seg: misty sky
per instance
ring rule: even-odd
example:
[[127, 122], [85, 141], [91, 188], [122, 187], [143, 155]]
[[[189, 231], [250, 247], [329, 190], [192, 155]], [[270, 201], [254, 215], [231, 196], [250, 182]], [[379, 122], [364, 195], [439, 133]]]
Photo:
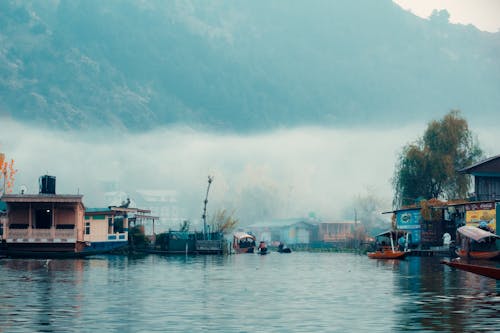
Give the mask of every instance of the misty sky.
[[496, 0], [443, 0], [439, 1], [431, 0], [392, 0], [403, 8], [409, 10], [416, 15], [426, 18], [429, 17], [433, 10], [437, 10], [446, 9], [450, 15], [450, 22], [464, 24], [464, 25], [471, 24], [475, 25], [480, 30], [492, 32], [496, 32], [500, 30], [500, 1]]

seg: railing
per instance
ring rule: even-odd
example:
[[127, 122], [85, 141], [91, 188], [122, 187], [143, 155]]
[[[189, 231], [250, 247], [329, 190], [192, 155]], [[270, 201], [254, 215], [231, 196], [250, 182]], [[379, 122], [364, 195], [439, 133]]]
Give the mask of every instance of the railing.
[[57, 229], [53, 228], [47, 229], [29, 229], [9, 229], [7, 233], [7, 237], [11, 239], [76, 239], [76, 229]]

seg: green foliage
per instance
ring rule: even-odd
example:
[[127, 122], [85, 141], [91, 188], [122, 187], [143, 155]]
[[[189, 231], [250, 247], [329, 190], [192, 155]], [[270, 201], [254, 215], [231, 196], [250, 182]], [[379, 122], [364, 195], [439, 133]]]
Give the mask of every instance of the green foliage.
[[234, 217], [234, 212], [228, 213], [226, 209], [223, 209], [216, 212], [212, 218], [210, 222], [211, 231], [216, 232], [225, 233], [229, 233], [234, 230], [234, 229], [239, 222], [239, 220]]
[[129, 243], [131, 243], [133, 247], [138, 248], [144, 248], [150, 245], [150, 240], [145, 236], [144, 227], [145, 226], [139, 225], [136, 226], [132, 227], [129, 231]]
[[457, 171], [476, 162], [482, 157], [482, 151], [469, 130], [467, 122], [460, 114], [459, 110], [451, 110], [442, 120], [430, 122], [424, 134], [419, 140], [404, 147], [397, 163], [393, 180], [393, 185], [395, 190], [394, 205], [401, 205], [413, 204], [419, 198], [429, 199], [433, 198], [452, 199], [461, 199], [466, 198], [470, 183], [468, 176]]
[[[496, 117], [500, 103], [498, 72], [500, 47], [497, 35], [480, 31], [474, 27], [448, 23], [446, 12], [437, 12], [427, 21], [407, 13], [389, 1], [362, 1], [363, 11], [358, 2], [322, 0], [312, 1], [275, 1], [269, 5], [261, 1], [221, 1], [101, 0], [37, 1], [1, 0], [0, 5], [0, 27], [1, 37], [0, 70], [1, 113], [20, 121], [66, 129], [95, 127], [142, 130], [179, 122], [227, 130], [264, 130], [270, 128], [308, 124], [343, 124], [421, 119], [452, 103], [471, 109], [480, 104], [482, 115]], [[422, 85], [422, 73], [427, 74]]]

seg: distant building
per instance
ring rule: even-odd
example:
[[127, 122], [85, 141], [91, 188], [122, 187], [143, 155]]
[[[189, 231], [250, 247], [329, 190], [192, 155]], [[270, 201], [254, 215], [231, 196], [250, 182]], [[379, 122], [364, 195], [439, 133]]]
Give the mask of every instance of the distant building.
[[321, 242], [328, 243], [343, 243], [353, 238], [353, 230], [356, 225], [356, 221], [322, 221], [318, 223], [318, 233], [317, 240]]
[[[166, 231], [169, 229], [177, 229], [185, 219], [181, 216], [178, 204], [178, 195], [177, 191], [173, 190], [140, 189], [140, 190], [135, 191], [134, 198], [137, 204], [150, 210], [152, 214], [159, 217], [159, 220], [156, 227], [156, 233]], [[150, 228], [147, 224], [146, 229]]]
[[249, 231], [256, 237], [257, 241], [265, 241], [270, 243], [277, 242], [281, 242], [290, 245], [306, 245], [315, 239], [317, 232], [317, 225], [306, 218], [292, 218], [288, 219], [276, 219], [260, 221], [246, 227], [245, 230]]

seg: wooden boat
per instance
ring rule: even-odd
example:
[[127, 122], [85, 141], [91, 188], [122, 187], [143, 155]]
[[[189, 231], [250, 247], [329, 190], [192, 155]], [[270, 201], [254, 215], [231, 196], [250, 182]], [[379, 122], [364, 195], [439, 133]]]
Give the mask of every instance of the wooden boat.
[[265, 255], [269, 253], [268, 250], [266, 243], [263, 241], [261, 241], [258, 248], [258, 254]]
[[396, 250], [393, 250], [389, 247], [383, 248], [385, 249], [374, 251], [376, 252], [370, 252], [367, 254], [369, 258], [374, 259], [403, 259], [406, 255], [408, 252]]
[[[409, 234], [405, 231], [401, 230], [390, 230], [376, 236], [378, 249], [374, 252], [368, 252], [367, 254], [370, 259], [403, 259], [406, 255], [408, 253], [407, 248]], [[405, 237], [405, 248], [402, 250], [396, 248], [395, 245], [400, 237]], [[386, 245], [388, 243], [391, 245]]]
[[256, 240], [255, 236], [249, 234], [244, 232], [236, 232], [233, 236], [233, 248], [236, 253], [254, 253], [255, 248], [256, 244], [255, 242]]
[[457, 255], [462, 258], [479, 259], [492, 259], [500, 257], [500, 252], [496, 247], [496, 239], [500, 239], [500, 236], [474, 226], [463, 226], [457, 229], [457, 239], [460, 246], [456, 251]]
[[493, 278], [500, 281], [500, 268], [493, 267], [489, 266], [477, 265], [463, 263], [456, 261], [441, 261], [443, 264], [459, 269], [477, 274], [488, 277]]
[[467, 252], [466, 250], [459, 249], [455, 251], [457, 255], [462, 258], [479, 259], [487, 260], [489, 259], [493, 259], [499, 257], [500, 257], [500, 251], [471, 251]]

